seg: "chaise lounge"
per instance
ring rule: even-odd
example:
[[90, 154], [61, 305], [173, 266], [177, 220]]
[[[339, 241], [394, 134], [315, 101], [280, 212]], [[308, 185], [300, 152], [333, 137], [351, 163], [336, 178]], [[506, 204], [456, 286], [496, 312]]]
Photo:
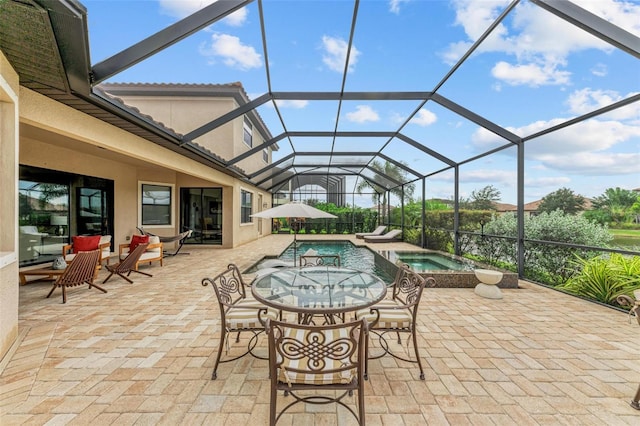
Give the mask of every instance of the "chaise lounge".
[[383, 235], [379, 235], [367, 236], [364, 237], [365, 242], [372, 243], [388, 242], [399, 241], [398, 237], [402, 234], [402, 230], [396, 229], [397, 230], [392, 230]]
[[361, 239], [362, 239], [367, 236], [375, 236], [382, 235], [386, 229], [387, 227], [384, 225], [382, 225], [377, 227], [374, 231], [370, 232], [363, 232], [355, 233], [356, 238]]

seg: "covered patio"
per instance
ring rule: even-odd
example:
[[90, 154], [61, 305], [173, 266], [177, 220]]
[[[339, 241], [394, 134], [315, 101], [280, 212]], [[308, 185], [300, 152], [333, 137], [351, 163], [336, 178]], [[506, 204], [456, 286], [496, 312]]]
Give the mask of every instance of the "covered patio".
[[[219, 336], [219, 313], [213, 290], [200, 284], [201, 278], [214, 275], [232, 261], [245, 269], [266, 255], [278, 255], [291, 241], [290, 235], [272, 235], [232, 249], [189, 248], [191, 255], [169, 258], [163, 267], [148, 267], [155, 277], [135, 277], [134, 285], [117, 278], [106, 283], [107, 294], [80, 288], [70, 290], [66, 306], [61, 303], [59, 292], [46, 299], [50, 283], [34, 282], [20, 287], [19, 339], [0, 365], [0, 414], [3, 424], [266, 424], [269, 412], [267, 361], [247, 357], [219, 366], [217, 381], [210, 378]], [[523, 281], [518, 289], [503, 289], [504, 300], [491, 300], [476, 296], [471, 289], [428, 289], [421, 303], [418, 341], [425, 363], [426, 381], [419, 380], [416, 365], [399, 363], [390, 357], [372, 361], [365, 393], [367, 423], [374, 425], [511, 424], [526, 425], [555, 424], [630, 425], [638, 423], [638, 412], [629, 405], [640, 380], [638, 324], [629, 321], [625, 313]], [[332, 406], [313, 410], [307, 406], [283, 418], [279, 424], [351, 424], [351, 418]], [[409, 247], [404, 242], [385, 244], [385, 249]], [[344, 238], [362, 244], [352, 236], [316, 236], [312, 238]], [[98, 280], [102, 281], [108, 272], [101, 270]]]

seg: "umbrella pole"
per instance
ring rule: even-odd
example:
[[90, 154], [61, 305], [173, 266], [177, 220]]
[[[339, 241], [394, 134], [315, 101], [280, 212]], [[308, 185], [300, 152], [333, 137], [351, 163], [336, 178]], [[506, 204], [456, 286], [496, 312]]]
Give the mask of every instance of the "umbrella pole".
[[[293, 253], [294, 261], [293, 263], [295, 268], [297, 265], [297, 224], [293, 226], [294, 234], [294, 251]], [[292, 224], [294, 223], [290, 221], [291, 225]]]

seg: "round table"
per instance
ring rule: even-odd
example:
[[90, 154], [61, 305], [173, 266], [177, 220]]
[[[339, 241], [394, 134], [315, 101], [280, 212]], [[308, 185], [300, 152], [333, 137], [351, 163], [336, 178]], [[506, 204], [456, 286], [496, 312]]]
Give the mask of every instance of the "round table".
[[386, 296], [387, 284], [379, 278], [369, 273], [342, 267], [316, 266], [303, 268], [281, 268], [271, 273], [256, 279], [252, 285], [252, 293], [257, 300], [268, 306], [281, 310], [298, 313], [300, 322], [310, 322], [314, 315], [323, 315], [327, 321], [333, 322], [333, 318], [337, 315], [341, 317], [344, 313], [368, 307], [380, 301]]

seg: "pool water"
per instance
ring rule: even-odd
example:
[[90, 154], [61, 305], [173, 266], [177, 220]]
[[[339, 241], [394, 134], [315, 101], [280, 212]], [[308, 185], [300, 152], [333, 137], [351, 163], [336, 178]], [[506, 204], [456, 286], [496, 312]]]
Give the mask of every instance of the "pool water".
[[[312, 241], [306, 240], [297, 242], [296, 254], [297, 258], [309, 249], [313, 249], [317, 251], [319, 255], [329, 255], [336, 254], [340, 256], [341, 266], [371, 273], [377, 276], [385, 282], [390, 284], [393, 280], [394, 276], [389, 274], [386, 270], [376, 265], [374, 253], [366, 247], [359, 247], [348, 241]], [[286, 261], [293, 261], [294, 257], [294, 248], [293, 243], [277, 258]], [[248, 272], [254, 272], [252, 267]]]
[[385, 251], [379, 253], [392, 263], [401, 262], [410, 265], [412, 269], [418, 272], [437, 271], [472, 271], [476, 267], [473, 262], [464, 259], [454, 258], [445, 254], [421, 251]]

